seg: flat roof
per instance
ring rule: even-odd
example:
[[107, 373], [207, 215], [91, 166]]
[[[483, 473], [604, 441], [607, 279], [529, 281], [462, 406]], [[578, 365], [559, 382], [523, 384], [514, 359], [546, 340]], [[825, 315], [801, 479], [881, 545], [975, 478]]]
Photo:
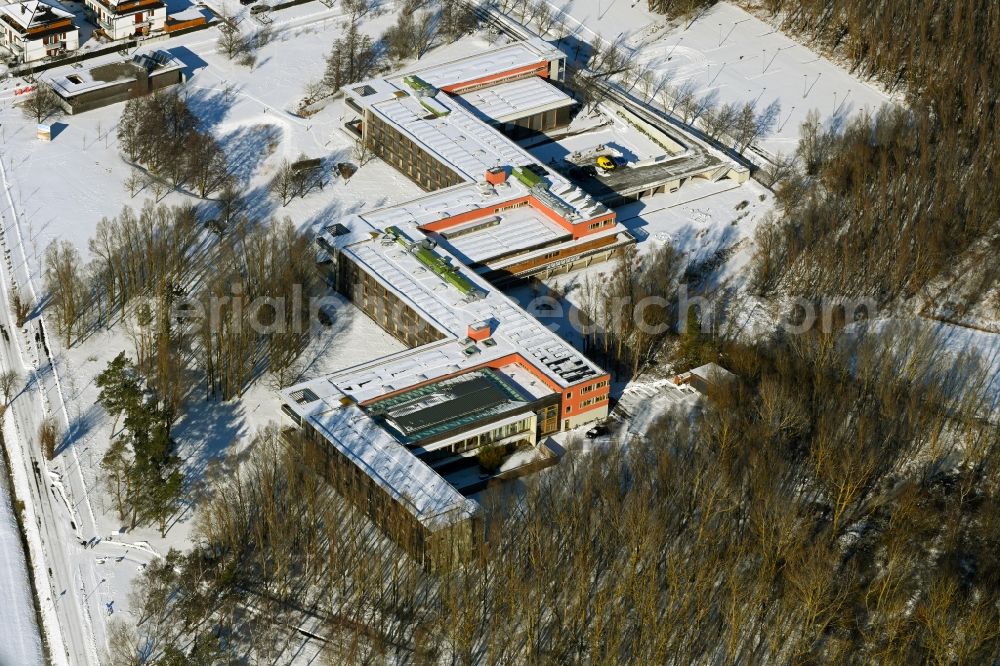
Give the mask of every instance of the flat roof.
[[534, 76], [527, 78], [509, 82], [457, 95], [457, 98], [486, 118], [499, 123], [508, 122], [539, 113], [570, 106], [576, 103], [573, 98], [541, 77]]
[[137, 54], [131, 58], [124, 58], [118, 53], [109, 54], [87, 61], [87, 67], [69, 65], [52, 69], [41, 75], [53, 88], [58, 93], [65, 98], [115, 85], [125, 81], [135, 80], [144, 68], [133, 59], [144, 55], [148, 58], [156, 58], [156, 66], [152, 73], [156, 75], [184, 68], [183, 63], [167, 51], [152, 51], [142, 54]]
[[[453, 170], [469, 183], [483, 182], [486, 171], [498, 167], [522, 167], [528, 165], [545, 168], [538, 160], [470, 110], [461, 102], [445, 93], [435, 90], [418, 90], [400, 77], [369, 80], [341, 88], [358, 107], [367, 110], [414, 142], [430, 155]], [[564, 208], [566, 220], [578, 225], [606, 213], [608, 209], [557, 172], [546, 169], [544, 192], [534, 193], [539, 197], [548, 197], [552, 206]], [[470, 191], [462, 193], [469, 208], [489, 205], [484, 198]], [[447, 201], [440, 201], [435, 205], [442, 210], [452, 207]], [[493, 191], [490, 196], [505, 195], [505, 191]], [[528, 194], [530, 188], [524, 187], [519, 195]], [[449, 187], [444, 196], [450, 196], [455, 192]], [[419, 72], [422, 82], [424, 73]]]
[[517, 252], [543, 243], [569, 239], [572, 233], [548, 219], [538, 211], [529, 206], [525, 206], [505, 211], [450, 228], [443, 232], [431, 234], [435, 240], [465, 264], [482, 263], [507, 254]]
[[532, 162], [525, 152], [444, 94], [438, 94], [432, 98], [448, 110], [448, 114], [437, 117], [431, 116], [415, 95], [408, 94], [375, 103], [372, 107], [386, 122], [402, 131], [431, 153], [460, 173], [468, 180], [479, 180], [488, 169], [501, 165], [517, 165]]
[[433, 531], [468, 518], [478, 512], [478, 504], [467, 499], [437, 473], [410, 452], [379, 424], [349, 400], [328, 381], [320, 380], [310, 383], [308, 391], [295, 387], [280, 391], [286, 404], [312, 425], [334, 447], [409, 511], [423, 525]]
[[[341, 389], [362, 402], [447, 374], [451, 374], [513, 354], [520, 354], [555, 385], [564, 388], [606, 373], [554, 332], [545, 327], [504, 294], [460, 262], [441, 245], [434, 251], [454, 266], [456, 272], [480, 291], [482, 298], [472, 298], [429, 269], [411, 252], [397, 242], [386, 242], [388, 234], [357, 215], [351, 225], [365, 229], [361, 234], [327, 238], [328, 244], [347, 243], [339, 246], [341, 251], [445, 337], [445, 344], [437, 343], [416, 348], [399, 363], [391, 358], [369, 364], [360, 370], [334, 375], [334, 380]], [[486, 321], [492, 323], [491, 344], [465, 344], [468, 326]], [[426, 236], [410, 223], [400, 228], [411, 242], [417, 243]], [[353, 242], [360, 235], [366, 239]]]
[[[530, 195], [535, 195], [534, 191], [513, 177], [508, 177], [505, 183], [493, 186], [485, 182], [462, 184], [424, 194], [399, 204], [366, 212], [360, 215], [368, 224], [361, 227], [365, 235], [370, 231], [369, 226], [380, 230], [392, 225], [410, 224], [414, 226], [421, 226], [474, 211], [500, 207], [513, 200], [519, 200]], [[564, 185], [560, 176], [550, 173], [546, 179], [553, 183], [549, 189], [578, 214], [578, 219], [583, 222], [611, 211], [578, 188]]]
[[517, 387], [518, 390], [536, 400], [555, 393], [536, 376], [519, 363], [515, 362], [501, 366], [495, 370], [504, 375], [510, 383]]
[[482, 53], [476, 54], [442, 64], [418, 69], [412, 72], [428, 83], [438, 88], [450, 87], [520, 68], [566, 57], [563, 53], [540, 38], [534, 38], [528, 40], [516, 42]]

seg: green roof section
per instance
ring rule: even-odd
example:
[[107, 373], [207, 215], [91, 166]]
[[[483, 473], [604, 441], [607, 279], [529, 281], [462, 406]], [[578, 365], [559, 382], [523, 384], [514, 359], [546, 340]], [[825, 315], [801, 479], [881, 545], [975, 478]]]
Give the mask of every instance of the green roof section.
[[422, 107], [434, 116], [440, 118], [450, 114], [450, 110], [442, 106], [438, 105], [437, 106], [433, 105], [428, 101], [422, 98], [417, 98]]
[[436, 94], [437, 90], [436, 88], [416, 75], [403, 76], [403, 82], [417, 93], [421, 94], [432, 95]]
[[456, 267], [432, 249], [424, 244], [412, 242], [397, 226], [388, 226], [384, 232], [393, 237], [397, 242], [413, 254], [419, 262], [447, 283], [451, 285], [467, 296], [478, 294], [482, 291], [473, 283], [459, 272]]
[[543, 184], [543, 178], [534, 172], [524, 167], [516, 167], [512, 169], [512, 175], [529, 188], [533, 188], [537, 185]]

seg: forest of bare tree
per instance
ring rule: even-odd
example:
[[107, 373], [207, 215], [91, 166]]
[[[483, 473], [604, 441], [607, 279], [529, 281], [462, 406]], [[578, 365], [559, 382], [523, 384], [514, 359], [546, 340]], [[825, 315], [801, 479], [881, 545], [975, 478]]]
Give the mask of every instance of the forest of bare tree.
[[871, 296], [884, 303], [911, 297], [953, 269], [960, 257], [976, 244], [986, 242], [996, 253], [1000, 197], [990, 175], [1000, 156], [1000, 143], [994, 130], [998, 122], [1000, 44], [995, 40], [1000, 20], [996, 5], [988, 0], [962, 0], [946, 3], [875, 2], [785, 2], [775, 0], [764, 3], [783, 27], [843, 59], [854, 73], [874, 78], [906, 95], [906, 108], [891, 108], [847, 122], [822, 123], [815, 115], [803, 125], [798, 154], [801, 170], [778, 189], [781, 216], [761, 229], [755, 286], [763, 294], [782, 288], [809, 296], [828, 294]]
[[[687, 413], [667, 414], [641, 438], [565, 462], [530, 481], [518, 496], [486, 497], [486, 539], [457, 570], [428, 572], [401, 554], [331, 490], [301, 445], [272, 429], [258, 433], [249, 454], [220, 463], [202, 499], [197, 528], [199, 547], [147, 572], [136, 593], [139, 622], [117, 628], [114, 663], [156, 663], [170, 653], [188, 655], [189, 663], [224, 663], [251, 655], [260, 660], [277, 658], [295, 626], [320, 636], [325, 663], [503, 664], [526, 663], [988, 663], [1000, 656], [1000, 579], [997, 565], [1000, 489], [996, 428], [983, 419], [982, 372], [969, 359], [943, 363], [933, 342], [909, 331], [858, 337], [847, 346], [817, 333], [764, 349], [730, 345], [724, 352], [741, 379], [715, 393], [693, 421]], [[151, 646], [147, 661], [136, 661], [134, 645]], [[909, 352], [898, 352], [902, 338], [912, 343]]]

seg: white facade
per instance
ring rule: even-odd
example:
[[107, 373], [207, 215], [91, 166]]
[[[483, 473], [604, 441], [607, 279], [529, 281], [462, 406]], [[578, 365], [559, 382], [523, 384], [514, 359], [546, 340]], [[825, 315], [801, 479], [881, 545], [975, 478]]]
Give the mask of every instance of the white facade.
[[61, 9], [34, 0], [30, 2], [23, 2], [0, 6], [0, 44], [19, 62], [31, 62], [61, 55], [79, 48], [79, 32], [73, 21], [73, 15]]
[[98, 26], [113, 40], [117, 40], [159, 32], [165, 29], [167, 13], [166, 6], [158, 0], [126, 0], [118, 3], [113, 0], [86, 0], [86, 6]]

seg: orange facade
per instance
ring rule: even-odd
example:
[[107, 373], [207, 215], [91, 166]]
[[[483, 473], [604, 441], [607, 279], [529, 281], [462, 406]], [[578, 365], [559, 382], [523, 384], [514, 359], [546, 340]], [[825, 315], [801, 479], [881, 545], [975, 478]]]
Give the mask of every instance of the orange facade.
[[422, 231], [430, 231], [439, 232], [461, 224], [494, 215], [507, 209], [528, 205], [537, 210], [572, 234], [573, 238], [577, 239], [601, 231], [614, 224], [617, 215], [613, 211], [577, 224], [572, 223], [531, 195], [506, 201], [498, 205], [465, 212], [419, 226]]
[[495, 84], [506, 79], [513, 80], [530, 76], [539, 76], [543, 78], [548, 78], [549, 66], [549, 61], [543, 61], [538, 63], [524, 66], [498, 73], [442, 87], [441, 90], [453, 94], [460, 94], [469, 90], [491, 84]]

